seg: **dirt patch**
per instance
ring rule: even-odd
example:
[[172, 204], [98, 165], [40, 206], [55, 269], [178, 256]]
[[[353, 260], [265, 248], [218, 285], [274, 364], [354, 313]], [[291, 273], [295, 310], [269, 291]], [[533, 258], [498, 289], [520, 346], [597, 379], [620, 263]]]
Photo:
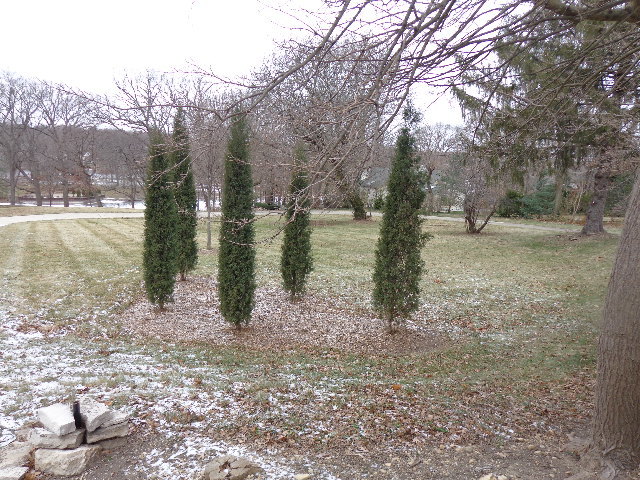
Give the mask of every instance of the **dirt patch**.
[[[551, 443], [540, 438], [531, 438], [500, 447], [484, 445], [472, 445], [449, 447], [438, 445], [427, 448], [419, 448], [408, 445], [406, 449], [390, 452], [365, 449], [311, 451], [301, 455], [273, 448], [266, 452], [255, 452], [259, 456], [268, 456], [271, 464], [264, 473], [251, 477], [257, 480], [292, 478], [291, 473], [311, 473], [313, 479], [355, 479], [406, 480], [423, 479], [474, 480], [488, 474], [503, 475], [512, 480], [567, 478], [583, 470], [578, 455], [563, 443]], [[165, 462], [167, 466], [182, 460], [186, 438], [177, 435], [170, 439], [148, 428], [144, 428], [130, 438], [126, 446], [104, 451], [81, 477], [65, 477], [69, 480], [124, 480], [144, 478], [171, 479], [170, 469], [164, 474], [149, 474], [149, 464]], [[206, 450], [197, 454], [186, 454], [190, 461], [203, 467], [209, 461], [216, 456], [216, 452]], [[61, 477], [38, 475], [31, 477], [40, 480], [57, 480]], [[620, 479], [638, 479], [637, 472], [633, 472]], [[164, 452], [165, 458], [159, 458], [154, 452]], [[200, 478], [197, 473], [188, 478]]]
[[213, 279], [204, 277], [193, 277], [184, 282], [177, 282], [174, 296], [175, 300], [165, 311], [159, 311], [143, 298], [134, 303], [121, 317], [126, 332], [158, 339], [188, 342], [201, 342], [213, 345], [236, 346], [246, 346], [253, 349], [277, 351], [282, 350], [307, 350], [329, 349], [374, 355], [418, 354], [431, 351], [443, 345], [446, 339], [440, 334], [409, 321], [391, 336], [384, 331], [382, 321], [374, 316], [370, 308], [349, 299], [309, 294], [296, 303], [291, 303], [284, 291], [275, 287], [263, 287], [256, 290], [256, 302], [250, 327], [237, 330], [224, 321], [218, 308], [217, 285]]

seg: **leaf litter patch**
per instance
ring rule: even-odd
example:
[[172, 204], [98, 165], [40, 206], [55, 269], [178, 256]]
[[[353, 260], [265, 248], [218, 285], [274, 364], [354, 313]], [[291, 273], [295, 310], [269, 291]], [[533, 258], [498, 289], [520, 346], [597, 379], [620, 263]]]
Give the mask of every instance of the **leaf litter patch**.
[[360, 298], [345, 296], [325, 296], [320, 293], [309, 293], [293, 304], [284, 291], [276, 286], [265, 286], [257, 289], [251, 325], [238, 331], [223, 320], [218, 307], [217, 285], [213, 279], [202, 277], [195, 277], [183, 282], [176, 282], [175, 301], [163, 311], [159, 311], [142, 298], [123, 313], [120, 318], [123, 322], [125, 332], [165, 340], [203, 343], [220, 346], [244, 346], [253, 349], [273, 351], [290, 350], [336, 350], [355, 354], [388, 355], [425, 354], [446, 344], [446, 337], [426, 322], [408, 320], [397, 333], [390, 335], [384, 331], [384, 324]]

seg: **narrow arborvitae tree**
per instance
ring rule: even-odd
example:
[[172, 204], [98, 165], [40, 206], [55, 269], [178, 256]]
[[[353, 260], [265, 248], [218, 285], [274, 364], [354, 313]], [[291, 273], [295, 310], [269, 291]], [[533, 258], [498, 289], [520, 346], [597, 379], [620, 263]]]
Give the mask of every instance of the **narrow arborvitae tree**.
[[416, 141], [412, 131], [418, 121], [418, 114], [410, 107], [406, 107], [404, 114], [404, 123], [396, 142], [395, 156], [392, 164], [375, 258], [373, 304], [379, 315], [384, 319], [389, 332], [393, 332], [400, 321], [406, 318], [418, 308], [419, 294], [419, 282], [423, 267], [421, 252], [427, 237], [422, 232], [419, 210], [425, 198], [424, 178], [418, 169], [418, 157], [416, 153]]
[[281, 267], [284, 289], [289, 293], [292, 301], [297, 299], [304, 292], [308, 275], [312, 269], [310, 215], [309, 182], [306, 167], [306, 160], [304, 151], [302, 147], [297, 147], [295, 154], [295, 162], [291, 181], [286, 214], [286, 223], [282, 248]]
[[177, 233], [178, 252], [177, 259], [177, 266], [181, 280], [186, 280], [186, 274], [194, 269], [197, 263], [198, 255], [196, 239], [197, 219], [196, 209], [197, 205], [197, 197], [192, 169], [192, 162], [189, 147], [189, 136], [186, 128], [184, 111], [180, 108], [175, 118], [174, 123], [172, 154], [175, 183], [175, 198], [178, 212]]
[[242, 114], [233, 121], [225, 163], [222, 196], [222, 222], [220, 232], [219, 265], [218, 280], [221, 312], [224, 319], [239, 329], [250, 322], [254, 301], [255, 279], [254, 267], [255, 259], [254, 239], [253, 185], [248, 147], [248, 129], [246, 119]]
[[176, 237], [177, 211], [174, 197], [171, 167], [167, 152], [165, 138], [158, 132], [152, 132], [150, 136], [150, 143], [149, 162], [146, 185], [144, 244], [143, 261], [145, 288], [150, 302], [158, 305], [160, 309], [164, 309], [165, 303], [172, 301], [177, 270], [176, 265], [177, 248]]

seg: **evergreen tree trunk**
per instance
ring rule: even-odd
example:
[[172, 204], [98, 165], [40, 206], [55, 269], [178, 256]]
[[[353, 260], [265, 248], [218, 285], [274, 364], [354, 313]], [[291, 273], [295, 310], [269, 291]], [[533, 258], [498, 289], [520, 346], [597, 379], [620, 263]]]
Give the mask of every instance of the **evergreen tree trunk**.
[[606, 202], [611, 180], [611, 174], [608, 161], [599, 166], [595, 173], [594, 180], [594, 185], [591, 200], [587, 209], [585, 225], [580, 233], [584, 235], [597, 234], [605, 232], [603, 222]]
[[640, 462], [640, 296], [640, 191], [640, 175], [636, 180], [628, 208], [604, 307], [602, 328], [598, 348], [598, 377], [596, 387], [596, 403], [593, 432], [593, 444], [604, 457], [611, 470], [636, 468]]
[[232, 124], [231, 133], [225, 164], [220, 237], [218, 283], [220, 302], [220, 310], [224, 319], [239, 329], [250, 322], [254, 302], [255, 280], [254, 264], [255, 264], [253, 197], [253, 185], [248, 148], [248, 129], [245, 116], [238, 116]]

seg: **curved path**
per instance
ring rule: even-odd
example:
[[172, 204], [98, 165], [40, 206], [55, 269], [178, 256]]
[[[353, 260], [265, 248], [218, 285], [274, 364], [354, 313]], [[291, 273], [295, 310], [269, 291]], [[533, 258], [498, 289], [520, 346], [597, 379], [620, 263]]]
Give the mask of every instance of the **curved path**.
[[[143, 218], [144, 213], [138, 212], [107, 213], [105, 212], [67, 213], [45, 214], [21, 215], [6, 217], [0, 217], [0, 227], [18, 223], [37, 221], [90, 219], [129, 218]], [[497, 221], [490, 221], [489, 225], [542, 231], [561, 232], [579, 232], [582, 227], [558, 227]], [[312, 210], [313, 215], [351, 215], [351, 212], [346, 210]], [[454, 222], [464, 222], [463, 218], [457, 217], [435, 216], [423, 216], [428, 220]], [[206, 212], [199, 212], [199, 217], [206, 217]], [[381, 216], [381, 212], [373, 212], [372, 216]], [[211, 212], [215, 216], [221, 212]]]
[[4, 217], [0, 217], [0, 227], [18, 223], [37, 221], [62, 220], [89, 219], [127, 218], [142, 218], [145, 214], [132, 212], [114, 213], [97, 212], [93, 213], [67, 213], [47, 214], [21, 215]]

